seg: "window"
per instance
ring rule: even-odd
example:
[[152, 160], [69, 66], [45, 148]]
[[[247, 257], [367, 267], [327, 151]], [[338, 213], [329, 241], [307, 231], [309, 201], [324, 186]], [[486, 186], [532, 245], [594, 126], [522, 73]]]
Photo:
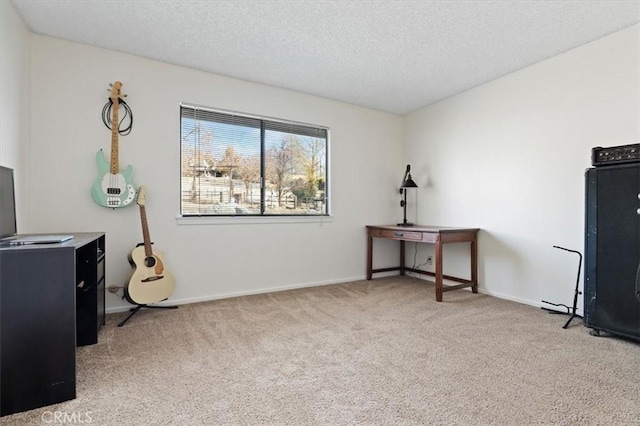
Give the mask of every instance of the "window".
[[328, 215], [328, 128], [182, 104], [181, 112], [181, 216], [236, 216], [240, 215], [275, 216]]

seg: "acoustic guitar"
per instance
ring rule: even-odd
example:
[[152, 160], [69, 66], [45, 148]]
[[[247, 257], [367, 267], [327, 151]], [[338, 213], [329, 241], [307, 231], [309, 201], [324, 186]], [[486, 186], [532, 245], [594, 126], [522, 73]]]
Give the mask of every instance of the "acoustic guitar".
[[[118, 159], [119, 111], [122, 93], [121, 95], [122, 82], [116, 81], [112, 86], [109, 98], [111, 103], [110, 107], [112, 112], [111, 121], [111, 153], [110, 162], [106, 161], [102, 149], [96, 155], [96, 160], [98, 171], [98, 176], [91, 188], [91, 194], [94, 201], [99, 205], [104, 207], [117, 208], [124, 207], [134, 202], [136, 191], [132, 182], [133, 168], [130, 164], [125, 170], [120, 171]], [[110, 105], [106, 104], [105, 110]]]
[[153, 250], [149, 234], [145, 205], [147, 200], [145, 186], [139, 186], [136, 202], [139, 206], [143, 237], [143, 244], [139, 245], [130, 252], [128, 259], [132, 267], [132, 275], [125, 289], [125, 296], [130, 303], [140, 305], [158, 302], [166, 299], [173, 293], [175, 286], [174, 278], [171, 272], [165, 267], [162, 253]]

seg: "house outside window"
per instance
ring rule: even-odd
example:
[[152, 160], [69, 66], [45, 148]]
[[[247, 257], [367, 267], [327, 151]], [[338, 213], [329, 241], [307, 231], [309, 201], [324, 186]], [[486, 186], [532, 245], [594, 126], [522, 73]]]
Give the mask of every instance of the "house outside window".
[[327, 216], [329, 212], [328, 158], [329, 138], [329, 129], [325, 127], [191, 105], [181, 104], [181, 213], [182, 217], [195, 216]]

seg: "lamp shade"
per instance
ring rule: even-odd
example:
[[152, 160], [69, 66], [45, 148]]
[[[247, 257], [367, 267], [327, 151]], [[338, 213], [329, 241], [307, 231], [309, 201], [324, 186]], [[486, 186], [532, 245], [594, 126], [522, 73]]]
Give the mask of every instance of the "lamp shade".
[[410, 174], [407, 174], [407, 176], [405, 180], [403, 182], [401, 186], [401, 188], [417, 188], [418, 186], [412, 179]]

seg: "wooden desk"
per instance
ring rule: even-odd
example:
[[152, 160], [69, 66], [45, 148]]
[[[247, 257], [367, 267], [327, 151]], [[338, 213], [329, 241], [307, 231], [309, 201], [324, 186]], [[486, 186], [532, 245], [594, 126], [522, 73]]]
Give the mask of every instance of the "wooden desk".
[[[406, 271], [428, 275], [435, 276], [436, 301], [442, 302], [443, 292], [471, 287], [473, 293], [478, 293], [477, 264], [477, 235], [479, 228], [460, 228], [418, 225], [407, 227], [392, 225], [367, 225], [368, 234], [367, 251], [367, 280], [371, 280], [374, 273], [399, 270], [401, 275], [405, 275]], [[443, 274], [443, 244], [450, 243], [460, 243], [463, 242], [470, 242], [470, 258], [471, 280], [464, 279]], [[405, 245], [406, 241], [410, 242], [435, 244], [435, 272], [426, 271], [405, 267]], [[373, 269], [373, 238], [382, 238], [400, 241], [400, 266], [387, 268]], [[444, 279], [462, 283], [457, 285], [443, 285]]]

